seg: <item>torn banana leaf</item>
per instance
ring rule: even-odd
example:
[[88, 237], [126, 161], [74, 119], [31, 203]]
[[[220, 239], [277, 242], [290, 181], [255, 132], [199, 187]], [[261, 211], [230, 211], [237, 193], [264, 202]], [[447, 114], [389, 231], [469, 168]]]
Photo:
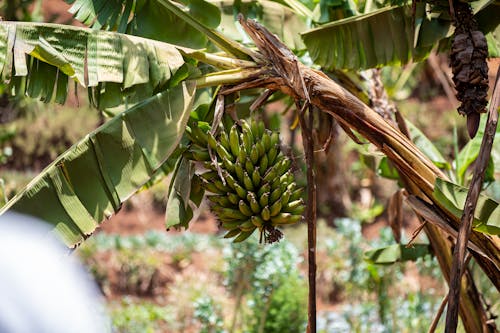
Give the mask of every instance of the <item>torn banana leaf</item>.
[[56, 233], [70, 248], [81, 242], [94, 231], [104, 218], [108, 218], [119, 210], [122, 204], [126, 200], [145, 184], [175, 149], [183, 134], [188, 120], [195, 91], [195, 82], [187, 81], [152, 97], [136, 106], [117, 115], [73, 146], [46, 168], [19, 193], [4, 206], [0, 214], [9, 209], [37, 217], [53, 225]]

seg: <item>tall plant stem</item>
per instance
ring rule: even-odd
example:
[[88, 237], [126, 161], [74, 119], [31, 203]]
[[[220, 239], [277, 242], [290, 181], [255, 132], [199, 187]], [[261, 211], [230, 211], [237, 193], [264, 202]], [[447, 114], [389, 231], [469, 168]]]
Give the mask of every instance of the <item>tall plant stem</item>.
[[306, 160], [307, 170], [307, 188], [308, 198], [306, 214], [306, 219], [308, 226], [308, 282], [309, 286], [308, 309], [308, 322], [307, 333], [316, 333], [316, 206], [317, 204], [316, 178], [314, 166], [314, 144], [311, 131], [313, 124], [313, 114], [309, 106], [308, 115], [308, 120], [306, 123], [305, 115], [305, 111], [300, 111], [299, 118], [301, 129], [302, 137]]
[[[444, 220], [448, 228], [438, 229], [439, 225], [429, 220], [425, 228], [431, 244], [438, 258], [444, 276], [449, 282], [449, 269], [452, 262], [449, 239], [441, 230], [448, 232], [457, 230], [461, 220], [451, 212], [438, 200], [434, 196], [434, 185], [438, 177], [447, 179], [446, 175], [433, 164], [408, 138], [360, 100], [322, 73], [301, 64], [291, 51], [272, 34], [256, 22], [240, 18], [240, 23], [259, 49], [263, 57], [261, 66], [270, 68], [261, 87], [272, 89], [278, 89], [296, 99], [308, 102], [323, 112], [329, 113], [342, 125], [359, 133], [384, 153], [415, 190], [410, 192]], [[496, 287], [500, 288], [500, 239], [495, 236], [489, 236], [473, 230], [470, 239], [475, 249], [472, 253], [475, 259]], [[484, 310], [477, 301], [479, 295], [471, 277], [469, 275], [462, 286], [463, 292], [472, 297], [469, 304], [478, 306], [464, 306], [460, 312], [467, 332], [481, 332], [481, 327], [486, 325]]]
[[468, 240], [470, 236], [474, 214], [489, 160], [496, 131], [498, 119], [498, 109], [500, 105], [500, 69], [497, 73], [496, 81], [492, 100], [490, 104], [487, 122], [478, 157], [474, 167], [473, 177], [470, 185], [465, 204], [458, 234], [456, 245], [454, 250], [450, 281], [450, 286], [445, 333], [452, 333], [456, 332], [458, 320], [458, 313], [460, 298], [460, 285], [461, 277], [466, 267], [464, 261], [466, 253]]

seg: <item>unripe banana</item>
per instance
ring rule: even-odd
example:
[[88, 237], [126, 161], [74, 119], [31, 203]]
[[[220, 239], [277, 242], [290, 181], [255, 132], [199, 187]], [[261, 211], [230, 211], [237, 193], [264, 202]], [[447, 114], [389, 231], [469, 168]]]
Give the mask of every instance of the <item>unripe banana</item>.
[[237, 161], [241, 164], [243, 165], [245, 163], [247, 156], [246, 150], [244, 149], [240, 149], [239, 154], [237, 156]]
[[201, 148], [195, 147], [197, 146], [193, 146], [190, 148], [190, 152], [192, 153], [193, 158], [197, 161], [206, 161], [210, 159], [210, 157], [208, 151], [208, 150]]
[[250, 207], [252, 211], [254, 214], [258, 214], [261, 210], [261, 208], [255, 196], [252, 192], [249, 192], [247, 196], [247, 199], [250, 205]]
[[280, 201], [283, 207], [284, 207], [288, 204], [290, 197], [292, 193], [290, 190], [285, 190], [287, 191], [284, 191], [281, 197], [281, 199]]
[[222, 222], [222, 227], [227, 230], [236, 230], [238, 231], [237, 235], [240, 231], [239, 226], [241, 223], [241, 221], [237, 220], [233, 221], [230, 221]]
[[221, 144], [217, 144], [216, 149], [216, 151], [219, 157], [222, 159], [226, 158], [232, 162], [235, 162], [235, 157], [228, 152]]
[[259, 135], [259, 131], [257, 121], [256, 123], [255, 119], [252, 119], [250, 123], [251, 130], [255, 138], [256, 137], [261, 137], [261, 135]]
[[271, 188], [269, 183], [266, 183], [262, 186], [261, 186], [257, 193], [257, 195], [259, 198], [265, 194], [270, 192]]
[[258, 228], [261, 228], [264, 224], [264, 222], [260, 216], [255, 215], [251, 217], [251, 220], [254, 226]]
[[262, 196], [261, 195], [259, 199], [259, 203], [261, 207], [267, 206], [269, 203], [269, 197], [270, 195], [268, 191], [266, 194], [265, 192]]
[[268, 165], [269, 161], [267, 157], [267, 155], [263, 155], [261, 159], [260, 158], [259, 168], [262, 170], [266, 170]]
[[239, 161], [235, 163], [235, 172], [237, 177], [240, 182], [243, 182], [244, 176], [244, 172], [245, 172], [243, 168], [241, 163]]
[[271, 143], [271, 139], [270, 135], [268, 131], [266, 131], [262, 137], [262, 142], [265, 149], [266, 154], [272, 147]]
[[264, 182], [271, 182], [275, 180], [277, 176], [280, 176], [277, 173], [277, 166], [274, 166], [270, 168], [264, 176], [262, 180]]
[[240, 200], [239, 203], [239, 208], [240, 212], [246, 216], [250, 217], [254, 214], [248, 205], [249, 204], [246, 204], [244, 200]]
[[280, 199], [279, 201], [278, 199], [275, 203], [270, 206], [270, 213], [271, 217], [278, 215], [278, 213], [280, 213], [282, 206]]
[[[240, 235], [241, 230], [238, 228], [234, 228], [236, 229], [229, 230], [224, 236], [224, 238], [232, 238], [238, 235], [239, 233]], [[226, 227], [225, 229], [227, 229]]]
[[247, 172], [251, 174], [251, 172], [252, 174], [255, 168], [254, 164], [251, 162], [250, 158], [247, 157], [245, 164], [245, 168]]
[[259, 158], [260, 158], [265, 155], [266, 151], [264, 145], [262, 141], [259, 141], [255, 143], [258, 153]]
[[[222, 131], [219, 137], [220, 144], [227, 150], [225, 151], [230, 151], [230, 145], [228, 136], [226, 132], [224, 131]], [[214, 147], [213, 149], [215, 149]]]
[[273, 147], [277, 145], [279, 145], [279, 133], [275, 132], [274, 131], [271, 135], [271, 144]]
[[261, 177], [259, 171], [260, 168], [258, 166], [253, 172], [251, 175], [253, 185], [256, 187], [258, 187], [260, 185], [261, 181]]
[[290, 205], [284, 209], [282, 211], [290, 213], [294, 215], [300, 215], [304, 212], [305, 208], [305, 205], [301, 202], [302, 203], [298, 206], [294, 208], [291, 208]]
[[260, 121], [257, 125], [258, 125], [258, 135], [259, 137], [263, 137], [265, 132], [265, 126], [264, 122]]
[[243, 182], [246, 190], [252, 191], [254, 190], [254, 186], [252, 180], [247, 172], [244, 172], [244, 177]]
[[233, 173], [235, 171], [235, 167], [234, 163], [227, 159], [228, 158], [224, 158], [223, 157], [222, 162], [224, 166], [229, 172]]
[[223, 193], [230, 192], [231, 190], [228, 186], [224, 185], [222, 181], [219, 179], [211, 181], [213, 182], [211, 183], [214, 184], [217, 189], [218, 189]]
[[215, 194], [226, 194], [227, 191], [222, 191], [215, 186], [214, 183], [210, 182], [208, 183], [204, 183], [204, 185], [203, 185], [206, 190]]
[[235, 238], [233, 242], [236, 243], [241, 242], [245, 240], [253, 233], [255, 229], [254, 229], [250, 231], [243, 231]]
[[269, 199], [269, 200], [271, 204], [275, 202], [280, 198], [281, 194], [281, 190], [282, 189], [278, 188], [271, 192]]
[[217, 141], [210, 132], [209, 134], [208, 132], [207, 137], [207, 142], [211, 149], [216, 150], [217, 145], [218, 145]]
[[240, 224], [239, 228], [243, 231], [251, 231], [253, 232], [256, 228], [257, 227], [253, 224], [251, 219], [250, 219]]
[[203, 132], [203, 130], [196, 125], [197, 126], [191, 126], [191, 134], [194, 138], [198, 144], [206, 146], [208, 139], [207, 133]]
[[268, 221], [269, 220], [271, 216], [270, 215], [270, 210], [268, 206], [266, 206], [262, 209], [261, 216], [264, 221]]
[[236, 182], [235, 186], [235, 190], [239, 197], [243, 199], [245, 199], [247, 195], [247, 191], [242, 187], [238, 184]]
[[256, 144], [255, 143], [252, 147], [250, 154], [250, 158], [252, 165], [256, 165], [259, 159], [259, 150]]
[[231, 189], [235, 190], [238, 183], [231, 175], [230, 173], [225, 170], [223, 172], [224, 180], [225, 178], [226, 182]]
[[269, 165], [273, 165], [275, 162], [278, 155], [278, 147], [276, 146], [272, 146], [268, 152], [267, 151], [268, 163]]
[[243, 220], [247, 219], [247, 216], [246, 216], [238, 210], [233, 209], [223, 207], [225, 208], [222, 208], [216, 209], [220, 219], [238, 219]]
[[243, 146], [247, 154], [249, 154], [251, 150], [251, 148], [253, 144], [253, 138], [249, 132], [245, 130], [244, 130], [242, 134], [241, 135], [241, 139], [243, 143]]
[[293, 191], [291, 195], [289, 200], [292, 201], [293, 201], [297, 200], [301, 198], [303, 193], [303, 188], [298, 188], [297, 190]]
[[229, 202], [234, 205], [238, 205], [240, 199], [238, 195], [236, 193], [228, 192], [227, 195]]
[[290, 202], [284, 207], [283, 211], [287, 212], [291, 212], [295, 210], [297, 208], [303, 206], [304, 203], [303, 203], [302, 199], [298, 199]]
[[219, 176], [217, 172], [215, 171], [210, 171], [199, 175], [201, 178], [209, 182], [216, 179], [219, 179]]
[[219, 205], [225, 207], [229, 206], [231, 203], [228, 198], [227, 195], [211, 195], [213, 196], [208, 196], [208, 198], [210, 201]]
[[231, 151], [234, 156], [238, 156], [240, 150], [240, 146], [239, 137], [237, 129], [237, 124], [233, 125], [230, 131], [229, 138], [230, 147]]
[[276, 216], [271, 218], [271, 222], [273, 226], [287, 224], [292, 224], [302, 220], [302, 216], [300, 215], [295, 215], [288, 213], [281, 213]]

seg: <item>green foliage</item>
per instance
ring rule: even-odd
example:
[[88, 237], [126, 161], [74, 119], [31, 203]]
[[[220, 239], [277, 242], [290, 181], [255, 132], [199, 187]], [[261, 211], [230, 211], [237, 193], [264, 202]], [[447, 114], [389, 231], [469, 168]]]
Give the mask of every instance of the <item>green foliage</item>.
[[[433, 290], [415, 290], [415, 286], [406, 285], [405, 272], [407, 264], [403, 262], [392, 265], [376, 265], [364, 259], [365, 251], [370, 248], [377, 248], [391, 246], [394, 241], [390, 229], [385, 226], [380, 232], [380, 238], [368, 241], [362, 235], [360, 222], [349, 219], [337, 219], [335, 222], [337, 227], [324, 242], [319, 243], [320, 249], [325, 245], [328, 255], [328, 260], [331, 265], [326, 268], [334, 272], [332, 283], [342, 288], [349, 302], [340, 312], [345, 321], [344, 326], [346, 331], [359, 332], [371, 332], [375, 331], [392, 332], [419, 332], [427, 329], [440, 302], [441, 296], [435, 295]], [[431, 256], [424, 256], [417, 259], [416, 264], [422, 274], [440, 278], [437, 260]], [[401, 290], [405, 296], [393, 296], [394, 290]]]
[[427, 255], [430, 254], [430, 248], [428, 244], [412, 244], [411, 248], [402, 244], [395, 244], [376, 249], [365, 252], [365, 260], [371, 263], [376, 264], [393, 264], [397, 262], [414, 261]]
[[[58, 234], [68, 246], [73, 246], [83, 241], [84, 236], [91, 234], [103, 219], [110, 216], [120, 208], [121, 204], [153, 177], [155, 172], [176, 148], [181, 138], [188, 119], [195, 88], [193, 82], [184, 82], [173, 88], [165, 91], [120, 114], [100, 127], [63, 154], [50, 165], [32, 182], [32, 186], [26, 189], [13, 199], [4, 209], [13, 208], [21, 212], [36, 216], [54, 225]], [[50, 211], [41, 207], [51, 207]]]
[[204, 296], [196, 300], [194, 307], [195, 307], [194, 316], [201, 324], [201, 328], [200, 333], [225, 333], [224, 326], [224, 322], [221, 316], [221, 308], [212, 298], [208, 296]]
[[[480, 193], [474, 214], [473, 229], [487, 234], [496, 235], [500, 235], [500, 204]], [[433, 195], [435, 199], [445, 206], [447, 210], [453, 213], [457, 218], [461, 218], [468, 193], [468, 189], [444, 180], [440, 178], [437, 178], [435, 183]]]
[[286, 278], [282, 279], [281, 283], [278, 287], [274, 289], [268, 297], [263, 297], [259, 294], [254, 295], [253, 299], [249, 301], [249, 306], [253, 313], [252, 318], [253, 320], [248, 332], [254, 332], [279, 333], [284, 332], [297, 333], [304, 332], [307, 318], [307, 289], [305, 281], [296, 274], [291, 274]]
[[285, 240], [265, 246], [260, 245], [255, 237], [250, 237], [246, 242], [233, 244], [224, 252], [228, 267], [226, 284], [233, 293], [246, 297], [250, 313], [245, 316], [245, 326], [248, 331], [257, 333], [268, 332], [303, 332], [307, 314], [306, 297], [307, 291], [305, 283], [299, 275], [297, 268], [298, 252], [292, 244]]
[[114, 327], [118, 332], [137, 333], [152, 333], [161, 331], [165, 324], [171, 323], [175, 319], [171, 311], [167, 308], [159, 306], [149, 302], [135, 303], [125, 297], [119, 305], [115, 303], [110, 306], [110, 313]]

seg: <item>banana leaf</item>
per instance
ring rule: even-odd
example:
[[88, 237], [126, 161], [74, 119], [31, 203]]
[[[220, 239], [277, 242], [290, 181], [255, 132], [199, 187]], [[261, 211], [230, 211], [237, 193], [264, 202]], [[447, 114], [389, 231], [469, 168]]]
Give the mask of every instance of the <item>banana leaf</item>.
[[[486, 234], [495, 235], [500, 235], [500, 204], [492, 199], [480, 194], [474, 215], [473, 229]], [[460, 219], [463, 213], [463, 209], [466, 200], [468, 189], [437, 177], [435, 184], [433, 195], [435, 199], [445, 206], [447, 210]]]
[[414, 47], [414, 31], [412, 23], [411, 8], [407, 6], [391, 6], [366, 14], [359, 15], [332, 22], [306, 32], [302, 35], [303, 39], [314, 62], [328, 69], [363, 69], [398, 64], [404, 64], [412, 60], [416, 61], [424, 58], [433, 47], [426, 45]]
[[402, 244], [396, 244], [384, 247], [367, 251], [364, 254], [364, 260], [372, 264], [387, 265], [393, 264], [397, 262], [411, 261], [415, 261], [419, 258], [422, 258], [429, 254], [430, 254], [430, 246], [427, 244], [412, 244], [411, 248]]
[[188, 73], [183, 57], [177, 48], [172, 45], [152, 40], [110, 32], [97, 31], [89, 29], [56, 24], [0, 22], [0, 75], [4, 82], [10, 83], [13, 94], [27, 95], [49, 101], [64, 102], [68, 93], [68, 78], [72, 78], [81, 85], [90, 88], [91, 101], [100, 109], [123, 111], [126, 105], [129, 107], [157, 93], [170, 85], [172, 80], [184, 79]]
[[53, 225], [55, 233], [70, 247], [77, 245], [92, 233], [104, 219], [109, 217], [120, 209], [122, 203], [148, 182], [157, 170], [176, 148], [184, 132], [191, 109], [195, 88], [194, 81], [186, 81], [170, 89], [166, 90], [119, 114], [81, 140], [53, 162], [2, 208], [0, 215], [9, 209], [37, 217]]
[[[73, 6], [68, 11], [73, 14], [75, 19], [96, 30], [115, 30], [121, 33], [127, 33], [138, 36], [162, 41], [192, 48], [202, 48], [206, 46], [208, 41], [205, 35], [192, 27], [168, 10], [158, 2], [150, 0], [138, 2], [134, 0], [64, 0]], [[192, 0], [183, 2], [190, 15], [203, 24], [210, 28], [216, 28], [220, 22], [220, 12], [218, 8], [203, 0]]]

